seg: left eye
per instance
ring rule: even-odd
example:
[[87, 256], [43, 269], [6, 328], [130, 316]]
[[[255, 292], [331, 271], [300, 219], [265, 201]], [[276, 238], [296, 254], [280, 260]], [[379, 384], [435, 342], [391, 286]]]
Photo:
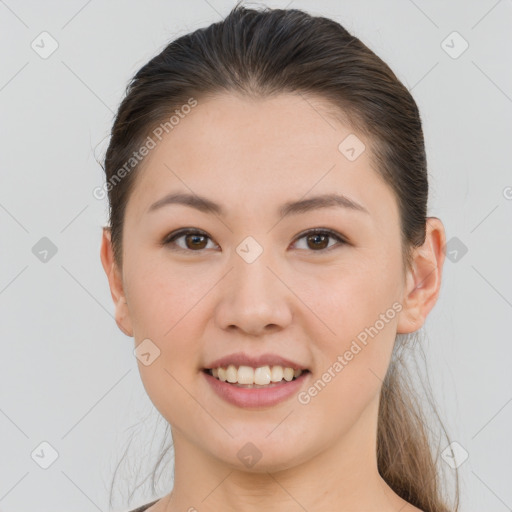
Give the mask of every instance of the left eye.
[[325, 245], [325, 241], [329, 239], [329, 238], [334, 239], [338, 242], [338, 245], [343, 245], [347, 243], [345, 239], [340, 235], [332, 230], [318, 229], [313, 229], [315, 230], [310, 230], [298, 236], [296, 240], [306, 239], [306, 244], [312, 243], [314, 247], [321, 250], [316, 250], [312, 252], [320, 252], [326, 250], [330, 250], [335, 244], [330, 245]]
[[[190, 229], [181, 230], [166, 237], [162, 243], [164, 245], [174, 245], [177, 250], [192, 252], [200, 252], [201, 249], [205, 249], [206, 240], [211, 240], [209, 236], [204, 232]], [[330, 245], [326, 245], [326, 241], [330, 238], [335, 239], [340, 246], [348, 243], [340, 234], [328, 229], [313, 229], [299, 235], [295, 241], [305, 239], [307, 244], [307, 248], [316, 248], [311, 252], [319, 252], [331, 249], [334, 244]], [[176, 241], [183, 238], [185, 241], [185, 247], [179, 245]]]

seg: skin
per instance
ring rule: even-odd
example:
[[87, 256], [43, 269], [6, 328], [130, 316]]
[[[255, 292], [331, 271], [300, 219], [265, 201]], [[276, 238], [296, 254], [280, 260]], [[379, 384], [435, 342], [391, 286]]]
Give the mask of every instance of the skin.
[[[148, 337], [161, 353], [148, 367], [137, 360], [143, 384], [155, 407], [171, 425], [175, 452], [175, 489], [150, 508], [151, 512], [176, 511], [349, 511], [410, 512], [419, 510], [396, 495], [377, 473], [376, 436], [379, 395], [397, 333], [410, 333], [420, 328], [437, 300], [441, 283], [445, 238], [443, 224], [435, 217], [428, 218], [426, 242], [414, 252], [414, 264], [406, 272], [402, 265], [398, 208], [395, 195], [371, 167], [369, 141], [359, 134], [367, 149], [354, 161], [350, 161], [337, 149], [340, 142], [354, 130], [328, 116], [328, 104], [319, 99], [287, 93], [268, 99], [250, 99], [227, 93], [202, 101], [147, 155], [126, 209], [122, 270], [114, 264], [109, 230], [104, 228], [100, 259], [108, 277], [118, 327], [138, 344]], [[357, 335], [374, 322], [397, 301], [403, 309], [305, 406], [295, 396], [277, 405], [250, 411], [225, 402], [213, 392], [200, 370], [211, 360], [238, 351], [257, 354], [271, 351], [306, 365], [311, 371], [305, 390], [350, 347]], [[336, 190], [362, 204], [370, 214], [334, 207], [279, 218], [276, 209], [285, 202]], [[150, 205], [171, 191], [192, 192], [220, 203], [228, 210], [225, 218], [181, 205], [171, 205], [147, 214]], [[168, 234], [184, 226], [204, 230], [208, 236], [198, 250], [191, 239], [182, 236], [176, 243], [185, 253], [160, 244]], [[297, 235], [310, 228], [331, 228], [350, 241], [345, 246], [328, 237], [329, 251]], [[248, 235], [255, 238], [264, 252], [250, 265], [235, 250]], [[249, 441], [263, 454], [255, 466], [247, 468], [236, 454]]]

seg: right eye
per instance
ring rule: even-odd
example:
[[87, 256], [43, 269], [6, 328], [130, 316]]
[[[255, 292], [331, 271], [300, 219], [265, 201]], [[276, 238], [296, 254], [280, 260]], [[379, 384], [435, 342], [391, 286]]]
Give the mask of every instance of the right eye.
[[[186, 252], [201, 252], [202, 249], [205, 249], [205, 240], [212, 239], [205, 232], [194, 229], [183, 229], [172, 233], [163, 240], [162, 245], [170, 246], [171, 250], [174, 250]], [[177, 244], [176, 241], [183, 238], [184, 240], [184, 246]]]

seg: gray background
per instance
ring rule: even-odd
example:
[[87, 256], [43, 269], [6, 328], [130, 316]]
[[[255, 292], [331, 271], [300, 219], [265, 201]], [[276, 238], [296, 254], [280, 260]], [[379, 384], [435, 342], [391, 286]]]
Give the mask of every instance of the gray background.
[[[1, 70], [0, 77], [1, 152], [0, 224], [2, 245], [0, 272], [0, 511], [108, 510], [108, 490], [116, 464], [129, 444], [128, 459], [121, 469], [114, 510], [126, 510], [128, 489], [143, 481], [153, 466], [163, 434], [163, 423], [143, 390], [133, 352], [133, 340], [117, 329], [108, 284], [99, 259], [101, 228], [106, 222], [107, 203], [93, 198], [92, 190], [103, 183], [103, 173], [95, 159], [104, 155], [112, 119], [130, 77], [173, 38], [224, 17], [235, 2], [219, 0], [161, 1], [18, 1], [0, 1]], [[270, 7], [294, 7], [335, 18], [385, 60], [414, 95], [423, 117], [430, 176], [429, 214], [443, 219], [454, 260], [446, 259], [440, 299], [427, 320], [425, 345], [434, 394], [450, 434], [470, 455], [459, 468], [462, 479], [462, 512], [500, 512], [512, 509], [512, 441], [510, 436], [512, 415], [511, 339], [512, 275], [510, 271], [512, 230], [512, 180], [510, 157], [512, 98], [511, 38], [512, 4], [509, 0], [434, 2], [416, 0], [372, 1], [290, 1], [266, 2]], [[129, 506], [149, 501], [170, 490], [170, 464], [156, 496], [145, 483], [138, 489]], [[58, 42], [58, 49], [45, 60], [30, 45], [45, 30]], [[58, 251], [43, 262], [37, 254], [48, 238]], [[462, 47], [462, 40], [447, 39], [451, 55], [443, 42], [455, 30], [470, 44], [465, 52], [453, 58]], [[59, 456], [47, 470], [39, 465], [49, 461], [53, 449]]]

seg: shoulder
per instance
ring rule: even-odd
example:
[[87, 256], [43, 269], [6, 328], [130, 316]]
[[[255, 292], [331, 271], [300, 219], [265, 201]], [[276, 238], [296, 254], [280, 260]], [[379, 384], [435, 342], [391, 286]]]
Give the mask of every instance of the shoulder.
[[142, 512], [147, 510], [159, 500], [155, 500], [155, 501], [149, 503], [145, 505], [139, 507], [128, 512]]

